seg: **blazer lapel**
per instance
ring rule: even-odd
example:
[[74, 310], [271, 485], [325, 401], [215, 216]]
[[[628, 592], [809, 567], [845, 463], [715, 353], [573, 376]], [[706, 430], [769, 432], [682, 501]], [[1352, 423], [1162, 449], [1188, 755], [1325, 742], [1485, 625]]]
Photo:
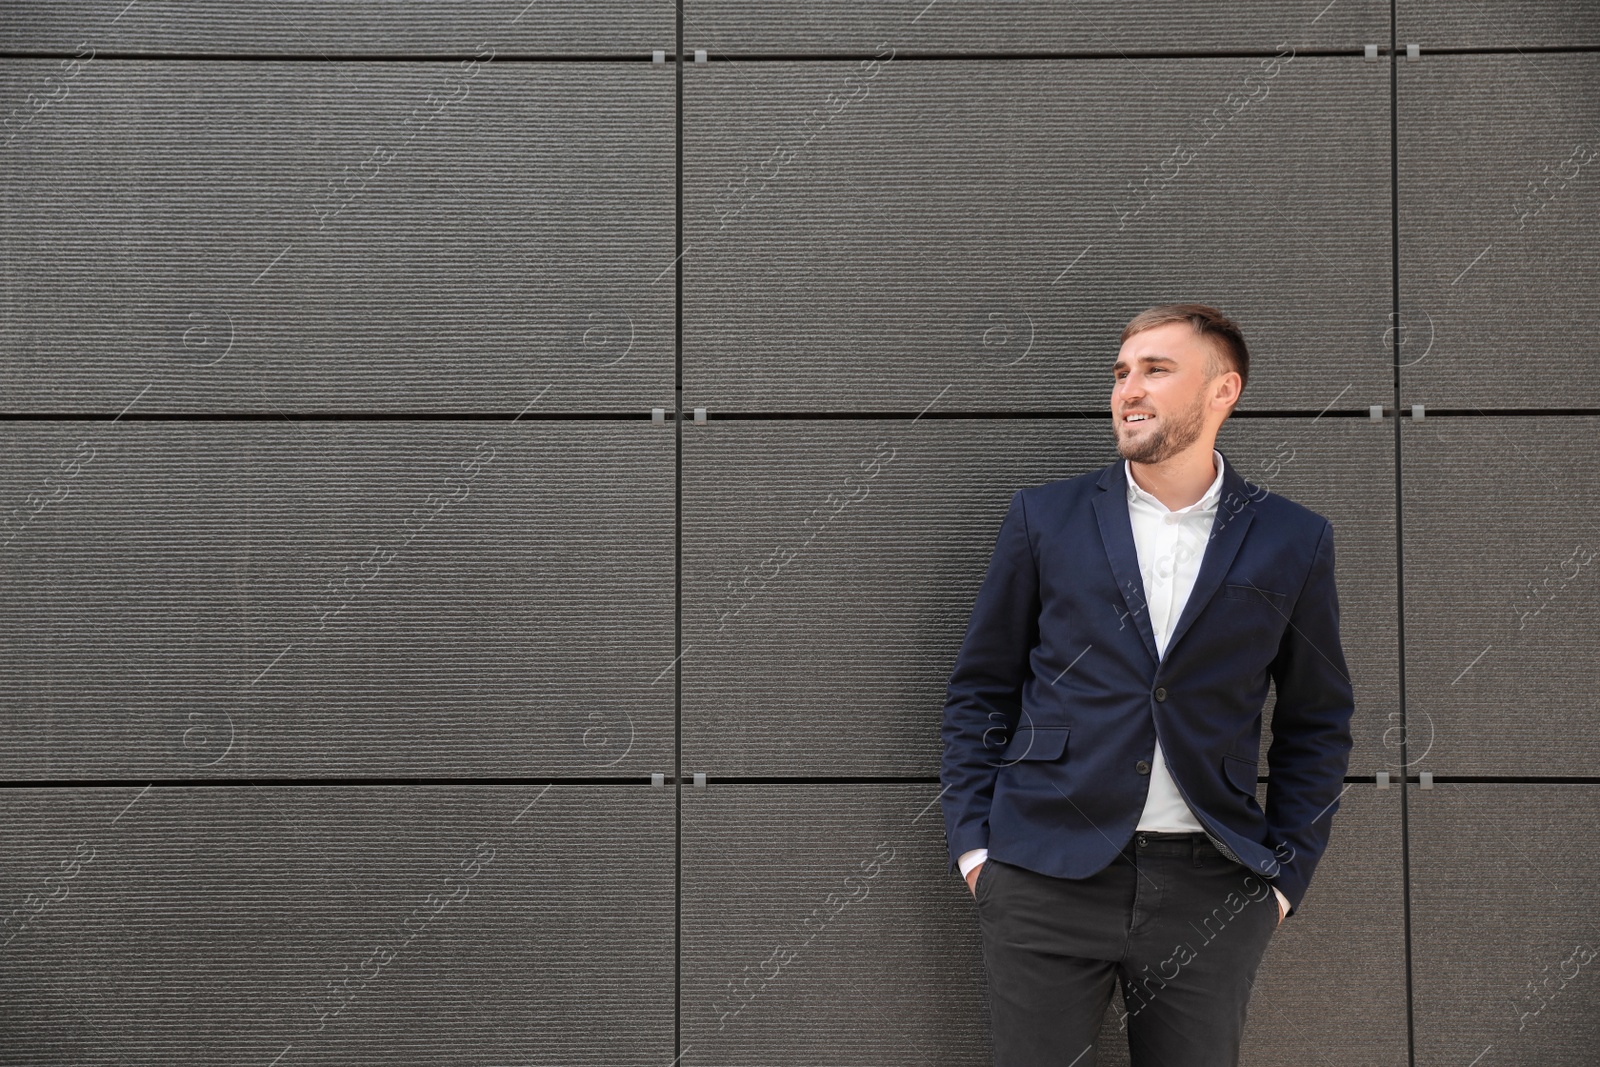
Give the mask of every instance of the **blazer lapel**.
[[[1128, 510], [1128, 488], [1124, 460], [1120, 457], [1104, 469], [1096, 483], [1100, 491], [1092, 500], [1110, 567], [1127, 608], [1124, 623], [1131, 617], [1153, 662], [1162, 661], [1156, 647]], [[1206, 604], [1212, 599], [1236, 556], [1254, 514], [1257, 495], [1267, 492], [1260, 487], [1250, 486], [1223, 455], [1223, 478], [1213, 526], [1193, 588], [1167, 642], [1167, 652], [1171, 651]]]
[[1223, 461], [1223, 479], [1211, 532], [1193, 588], [1173, 629], [1167, 647], [1169, 652], [1175, 647], [1197, 615], [1214, 597], [1237, 554], [1255, 513], [1256, 504], [1267, 492], [1264, 488], [1247, 483], [1224, 454]]
[[1103, 470], [1096, 484], [1100, 490], [1092, 499], [1098, 524], [1109, 563], [1126, 608], [1126, 613], [1122, 614], [1122, 624], [1126, 625], [1130, 618], [1141, 636], [1151, 661], [1160, 662], [1148, 616], [1148, 608], [1128, 508], [1128, 488], [1125, 471], [1125, 459], [1119, 458]]

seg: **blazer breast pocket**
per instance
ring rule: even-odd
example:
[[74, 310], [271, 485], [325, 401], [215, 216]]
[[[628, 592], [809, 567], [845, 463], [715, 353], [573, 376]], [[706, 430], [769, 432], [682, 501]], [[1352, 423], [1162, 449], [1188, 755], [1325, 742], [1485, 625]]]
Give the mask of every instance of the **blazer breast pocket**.
[[1224, 599], [1247, 601], [1272, 607], [1280, 611], [1284, 610], [1288, 598], [1286, 594], [1246, 584], [1224, 584], [1219, 595]]
[[1223, 757], [1222, 764], [1225, 777], [1242, 792], [1252, 797], [1256, 796], [1258, 769], [1258, 765], [1239, 756], [1228, 754]]

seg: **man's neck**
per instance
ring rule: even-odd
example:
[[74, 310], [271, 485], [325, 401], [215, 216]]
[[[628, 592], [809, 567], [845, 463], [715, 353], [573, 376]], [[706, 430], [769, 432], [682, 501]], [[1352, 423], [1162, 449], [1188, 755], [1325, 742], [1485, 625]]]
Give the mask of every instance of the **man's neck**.
[[1177, 510], [1193, 504], [1202, 498], [1217, 476], [1217, 464], [1212, 449], [1208, 448], [1201, 456], [1185, 454], [1173, 457], [1161, 464], [1147, 465], [1128, 461], [1128, 473], [1138, 487], [1158, 500], [1170, 510]]

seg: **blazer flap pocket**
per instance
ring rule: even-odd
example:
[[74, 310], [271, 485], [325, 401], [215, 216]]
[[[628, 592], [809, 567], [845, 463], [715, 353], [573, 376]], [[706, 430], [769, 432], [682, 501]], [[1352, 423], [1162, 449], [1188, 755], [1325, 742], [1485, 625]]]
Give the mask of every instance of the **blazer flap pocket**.
[[1257, 788], [1257, 763], [1232, 754], [1225, 754], [1222, 761], [1224, 773], [1231, 783], [1245, 793], [1254, 796]]
[[1008, 745], [1002, 754], [1002, 760], [1008, 763], [1024, 760], [1052, 760], [1062, 756], [1070, 729], [1065, 726], [1046, 726], [1026, 724], [1019, 724]]
[[1221, 591], [1221, 596], [1226, 599], [1235, 599], [1270, 605], [1281, 610], [1287, 602], [1286, 594], [1247, 584], [1224, 584]]

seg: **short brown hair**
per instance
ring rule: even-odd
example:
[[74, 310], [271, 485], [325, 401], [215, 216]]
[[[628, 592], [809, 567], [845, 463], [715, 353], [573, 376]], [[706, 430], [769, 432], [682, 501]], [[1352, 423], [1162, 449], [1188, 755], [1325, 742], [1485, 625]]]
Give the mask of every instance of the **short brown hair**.
[[1213, 355], [1207, 360], [1206, 373], [1207, 381], [1229, 370], [1237, 371], [1241, 379], [1240, 395], [1248, 381], [1249, 365], [1248, 349], [1238, 325], [1211, 306], [1189, 303], [1154, 306], [1136, 315], [1122, 331], [1121, 342], [1144, 330], [1174, 322], [1188, 322], [1200, 336], [1211, 339]]

